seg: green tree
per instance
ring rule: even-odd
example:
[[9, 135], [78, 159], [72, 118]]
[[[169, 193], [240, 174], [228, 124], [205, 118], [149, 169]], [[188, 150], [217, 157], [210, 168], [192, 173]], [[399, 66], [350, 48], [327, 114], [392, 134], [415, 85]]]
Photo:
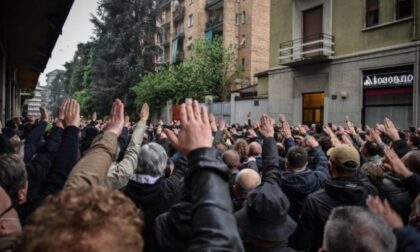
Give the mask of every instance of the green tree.
[[159, 5], [160, 1], [152, 0], [100, 0], [98, 10], [97, 17], [92, 18], [95, 28], [96, 39], [92, 52], [91, 70], [92, 74], [92, 85], [86, 103], [91, 109], [103, 115], [108, 112], [110, 105], [115, 98], [120, 98], [125, 104], [126, 108], [129, 112], [134, 113], [136, 109], [135, 104], [135, 94], [131, 89], [138, 81], [139, 77], [143, 75], [155, 67], [152, 64], [152, 56], [159, 54], [159, 48], [155, 45], [154, 34], [161, 32], [156, 26], [156, 21], [160, 14]]
[[48, 87], [49, 93], [47, 108], [51, 113], [53, 115], [57, 115], [58, 109], [64, 98], [66, 97], [65, 92], [64, 82], [65, 78], [65, 72], [63, 71], [58, 71], [51, 82]]
[[163, 68], [156, 73], [150, 73], [144, 76], [138, 84], [132, 89], [137, 95], [136, 102], [138, 105], [145, 102], [151, 103], [156, 112], [163, 107], [167, 100], [172, 99], [174, 103], [180, 103], [187, 98], [193, 98], [202, 101], [206, 95], [213, 95], [218, 100], [226, 100], [228, 95], [233, 76], [237, 75], [237, 68], [232, 46], [224, 49], [222, 40], [218, 38], [211, 41], [207, 41], [203, 39], [198, 39], [194, 41], [190, 57], [186, 58], [182, 63]]

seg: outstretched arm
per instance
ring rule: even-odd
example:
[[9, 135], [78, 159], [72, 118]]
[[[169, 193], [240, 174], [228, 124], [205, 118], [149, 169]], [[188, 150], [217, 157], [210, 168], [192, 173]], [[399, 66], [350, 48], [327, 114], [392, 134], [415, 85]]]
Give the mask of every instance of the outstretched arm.
[[73, 169], [65, 185], [65, 189], [68, 189], [85, 186], [101, 185], [105, 186], [106, 176], [109, 168], [116, 154], [117, 143], [117, 139], [121, 132], [124, 125], [124, 105], [118, 98], [113, 104], [110, 116], [110, 119], [105, 128], [103, 133], [96, 137], [87, 153], [77, 164]]

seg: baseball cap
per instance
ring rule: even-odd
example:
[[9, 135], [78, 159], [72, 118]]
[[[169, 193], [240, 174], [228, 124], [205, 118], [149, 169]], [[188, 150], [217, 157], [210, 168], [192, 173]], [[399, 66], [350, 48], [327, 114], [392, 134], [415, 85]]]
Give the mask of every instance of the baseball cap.
[[353, 147], [346, 144], [342, 144], [328, 150], [327, 155], [334, 164], [346, 170], [356, 170], [359, 168], [360, 164], [360, 156], [358, 151]]

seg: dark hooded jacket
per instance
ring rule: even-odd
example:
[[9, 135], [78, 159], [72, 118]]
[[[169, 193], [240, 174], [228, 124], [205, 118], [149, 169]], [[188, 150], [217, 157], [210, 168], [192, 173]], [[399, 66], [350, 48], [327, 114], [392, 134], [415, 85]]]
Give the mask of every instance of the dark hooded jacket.
[[328, 170], [328, 161], [320, 146], [317, 146], [311, 153], [314, 161], [313, 165], [314, 169], [307, 168], [307, 169], [301, 172], [296, 173], [287, 171], [282, 173], [282, 188], [285, 194], [288, 196], [290, 203], [289, 215], [293, 220], [298, 221], [299, 215], [303, 207], [306, 196], [324, 187], [324, 183], [330, 178]]
[[156, 217], [169, 210], [171, 206], [179, 202], [183, 194], [184, 184], [184, 179], [187, 167], [187, 161], [184, 156], [177, 161], [173, 174], [168, 178], [161, 177], [154, 182], [149, 184], [130, 179], [126, 187], [121, 190], [136, 204], [136, 206], [142, 209], [144, 215], [145, 227], [143, 231], [143, 236], [145, 239], [145, 247], [144, 251], [153, 251], [151, 245], [153, 244], [152, 239], [152, 228]]
[[325, 224], [333, 208], [341, 206], [365, 206], [365, 202], [369, 194], [376, 194], [376, 191], [372, 191], [373, 186], [355, 177], [339, 177], [325, 183], [325, 188], [309, 195], [306, 200], [299, 220], [297, 229], [291, 240], [291, 245], [295, 250], [314, 251], [318, 251], [322, 244], [324, 229]]

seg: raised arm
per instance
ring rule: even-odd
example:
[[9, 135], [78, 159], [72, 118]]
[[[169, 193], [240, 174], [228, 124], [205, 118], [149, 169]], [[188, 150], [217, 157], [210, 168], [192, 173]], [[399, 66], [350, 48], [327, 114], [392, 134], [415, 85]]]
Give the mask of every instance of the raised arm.
[[96, 137], [87, 153], [77, 164], [73, 169], [65, 185], [65, 189], [69, 189], [77, 187], [100, 185], [105, 186], [106, 176], [109, 168], [116, 154], [117, 143], [117, 139], [121, 132], [124, 125], [124, 105], [118, 98], [113, 104], [109, 121], [105, 127], [103, 133]]
[[26, 164], [30, 162], [32, 158], [36, 153], [37, 152], [40, 140], [46, 129], [48, 125], [48, 114], [45, 109], [46, 108], [41, 107], [39, 108], [41, 115], [41, 119], [38, 125], [26, 136], [24, 146], [24, 163]]
[[138, 161], [138, 156], [140, 152], [144, 134], [147, 129], [147, 122], [149, 115], [149, 107], [147, 103], [144, 103], [139, 114], [140, 119], [135, 128], [133, 133], [129, 144], [127, 148], [123, 159], [119, 163], [113, 162], [107, 173], [107, 183], [108, 187], [115, 189], [119, 189], [125, 186], [128, 182], [129, 178], [134, 172], [137, 167]]
[[188, 156], [191, 172], [191, 176], [187, 183], [191, 188], [193, 209], [193, 237], [189, 244], [188, 251], [207, 251], [210, 249], [213, 251], [243, 251], [243, 247], [241, 241], [237, 228], [236, 221], [232, 213], [232, 203], [229, 195], [228, 180], [228, 169], [222, 162], [218, 156], [218, 152], [212, 148], [212, 133], [206, 107], [201, 107], [197, 101], [187, 101], [187, 104], [181, 105], [181, 130], [178, 137], [171, 130], [165, 130], [174, 147], [184, 155]]

